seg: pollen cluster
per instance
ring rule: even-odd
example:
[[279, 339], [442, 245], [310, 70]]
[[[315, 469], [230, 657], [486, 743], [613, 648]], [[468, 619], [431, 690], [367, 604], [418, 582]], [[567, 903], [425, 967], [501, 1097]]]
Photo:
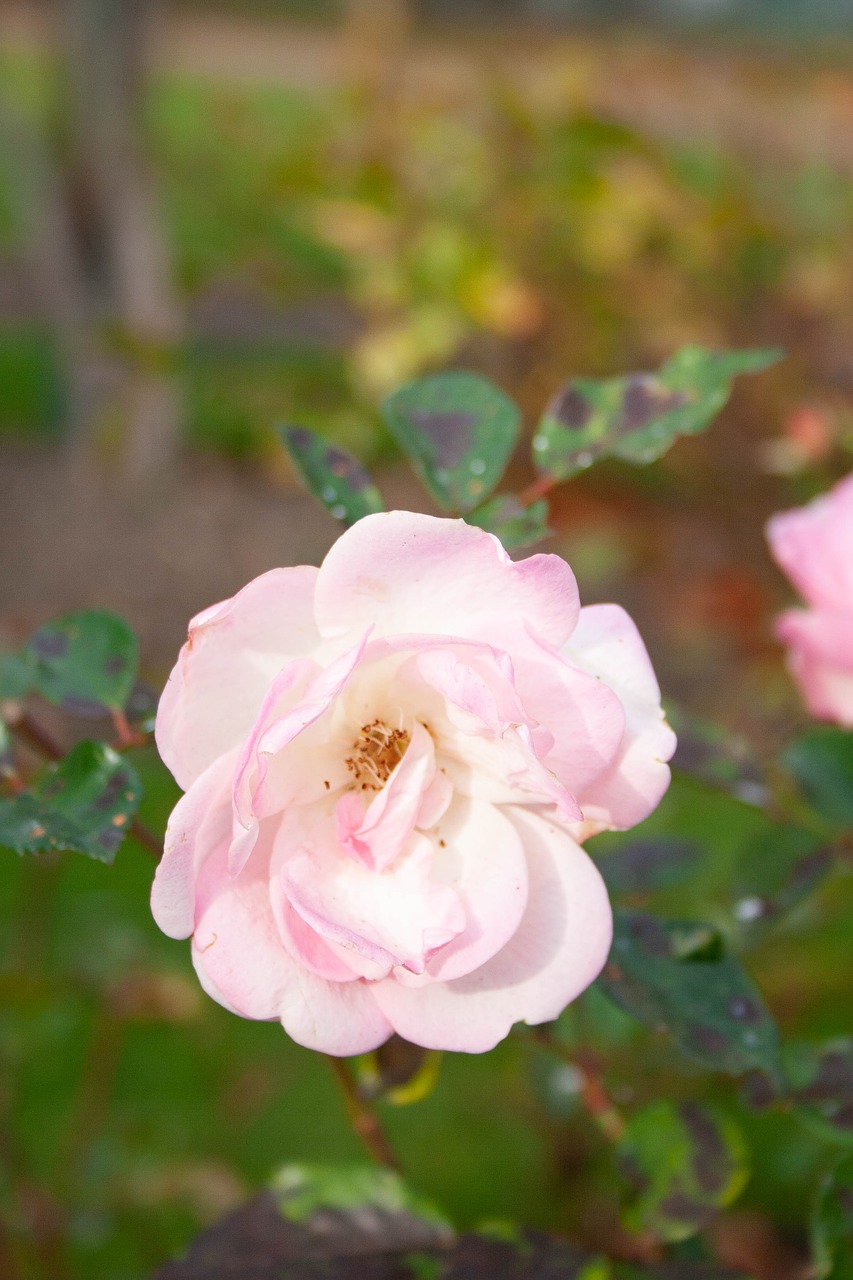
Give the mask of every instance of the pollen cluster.
[[378, 719], [363, 726], [353, 746], [353, 754], [344, 760], [356, 783], [363, 790], [380, 790], [405, 753], [410, 741], [409, 734], [404, 729], [390, 728]]

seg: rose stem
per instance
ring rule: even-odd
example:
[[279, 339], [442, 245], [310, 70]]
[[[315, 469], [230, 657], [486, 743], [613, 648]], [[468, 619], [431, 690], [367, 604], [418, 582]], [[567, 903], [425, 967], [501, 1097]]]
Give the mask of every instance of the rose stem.
[[582, 1082], [579, 1097], [584, 1108], [605, 1137], [612, 1142], [618, 1142], [623, 1136], [626, 1128], [624, 1120], [610, 1098], [598, 1071], [587, 1055], [578, 1055], [555, 1039], [546, 1027], [537, 1027], [526, 1038], [541, 1046], [559, 1058], [582, 1076]]
[[340, 1087], [350, 1124], [376, 1162], [399, 1173], [399, 1163], [382, 1128], [377, 1114], [359, 1092], [351, 1074], [342, 1058], [329, 1055], [324, 1055], [329, 1063]]
[[[58, 743], [27, 712], [23, 712], [17, 720], [12, 722], [10, 727], [42, 755], [55, 762], [62, 761], [64, 753]], [[136, 819], [132, 819], [128, 829], [129, 834], [148, 852], [158, 859], [162, 856], [162, 844], [151, 831]]]

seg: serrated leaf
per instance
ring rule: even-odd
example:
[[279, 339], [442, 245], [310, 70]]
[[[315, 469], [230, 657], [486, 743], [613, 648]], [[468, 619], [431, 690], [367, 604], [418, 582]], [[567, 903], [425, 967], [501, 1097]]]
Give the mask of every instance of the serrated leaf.
[[812, 1243], [814, 1262], [814, 1275], [817, 1280], [853, 1280], [853, 1156], [845, 1156], [822, 1182], [815, 1207], [812, 1222]]
[[576, 474], [604, 456], [616, 456], [636, 464], [648, 464], [663, 455], [680, 435], [696, 434], [705, 429], [727, 401], [735, 375], [762, 370], [777, 361], [782, 353], [774, 349], [714, 352], [693, 345], [680, 350], [656, 374], [642, 373], [603, 379], [579, 378], [568, 383], [549, 404], [533, 438], [533, 455], [536, 468], [559, 482]]
[[386, 398], [381, 411], [392, 435], [411, 461], [417, 473], [443, 510], [465, 514], [481, 504], [498, 484], [516, 444], [520, 426], [520, 412], [515, 403], [490, 381], [471, 372], [451, 371], [410, 382]]
[[616, 1148], [618, 1168], [630, 1189], [623, 1215], [627, 1226], [636, 1231], [650, 1232], [662, 1241], [682, 1241], [702, 1229], [721, 1208], [731, 1203], [743, 1188], [748, 1178], [747, 1152], [737, 1127], [725, 1115], [693, 1102], [677, 1104], [659, 1100], [634, 1114]]
[[853, 732], [831, 727], [819, 727], [811, 730], [789, 745], [782, 755], [782, 765], [793, 775], [806, 799], [822, 817], [832, 824], [844, 827], [853, 826]]
[[788, 1096], [794, 1101], [797, 1114], [825, 1140], [853, 1146], [853, 1038], [839, 1038], [818, 1045], [791, 1043], [785, 1045], [783, 1051], [783, 1072], [788, 1085]]
[[384, 505], [380, 492], [369, 473], [357, 459], [343, 449], [333, 445], [309, 429], [295, 426], [283, 426], [278, 429], [278, 434], [298, 473], [309, 492], [323, 503], [333, 517], [350, 526], [366, 515], [383, 511]]
[[497, 495], [466, 516], [468, 523], [484, 529], [498, 537], [505, 549], [509, 551], [522, 549], [542, 541], [553, 533], [548, 527], [548, 504], [546, 499], [541, 499], [527, 507], [523, 507], [516, 498], [508, 495]]
[[47, 766], [35, 777], [28, 790], [0, 799], [0, 843], [20, 854], [42, 852], [61, 849], [79, 852], [102, 862], [111, 863], [127, 831], [140, 799], [141, 787], [135, 771], [129, 763], [104, 743], [82, 742], [73, 747], [60, 763]]
[[107, 611], [89, 610], [70, 614], [45, 624], [36, 631], [28, 642], [25, 650], [34, 667], [34, 686], [49, 701], [73, 713], [84, 715], [102, 715], [110, 711], [123, 709], [135, 683], [138, 660], [138, 646], [135, 634], [123, 619]]
[[710, 926], [691, 922], [665, 921], [641, 912], [615, 912], [614, 941], [609, 960], [598, 982], [602, 990], [622, 1008], [652, 1028], [667, 1029], [685, 1054], [711, 1068], [736, 1075], [755, 1068], [764, 1071], [777, 1086], [780, 1081], [778, 1031], [759, 991], [737, 958], [724, 953], [718, 933]]

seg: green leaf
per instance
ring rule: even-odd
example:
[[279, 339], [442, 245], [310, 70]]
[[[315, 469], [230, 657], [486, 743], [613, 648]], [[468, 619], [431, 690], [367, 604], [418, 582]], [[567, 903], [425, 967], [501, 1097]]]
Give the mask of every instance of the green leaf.
[[14, 775], [14, 761], [11, 737], [7, 726], [4, 721], [0, 718], [0, 779], [7, 778]]
[[616, 1149], [618, 1167], [630, 1189], [623, 1214], [626, 1225], [634, 1231], [650, 1232], [663, 1241], [682, 1241], [702, 1229], [721, 1208], [733, 1202], [748, 1180], [747, 1152], [737, 1127], [724, 1115], [693, 1102], [677, 1104], [659, 1100], [631, 1116], [625, 1133]]
[[[292, 1164], [279, 1169], [269, 1186], [277, 1198], [281, 1214], [291, 1222], [305, 1223], [322, 1211], [334, 1211], [349, 1215], [370, 1208], [373, 1221], [384, 1218], [392, 1229], [399, 1230], [402, 1225], [411, 1234], [412, 1224], [421, 1224], [432, 1241], [451, 1239], [453, 1231], [446, 1218], [428, 1201], [412, 1192], [398, 1174], [388, 1169], [370, 1165], [336, 1165]], [[390, 1240], [385, 1247], [394, 1247]]]
[[666, 1028], [685, 1054], [711, 1068], [735, 1075], [755, 1068], [764, 1071], [777, 1086], [780, 1082], [778, 1031], [758, 989], [736, 957], [723, 953], [720, 937], [711, 926], [692, 922], [664, 921], [640, 912], [616, 912], [614, 926], [614, 941], [610, 958], [599, 981], [602, 990], [622, 1008], [652, 1028]]
[[137, 809], [141, 793], [139, 779], [129, 763], [104, 743], [82, 742], [75, 745], [60, 763], [45, 767], [34, 779], [29, 790], [7, 797], [0, 797], [0, 843], [20, 854], [62, 849], [77, 851], [102, 862], [111, 863]]
[[525, 508], [514, 497], [507, 495], [497, 495], [466, 516], [468, 523], [484, 529], [498, 537], [507, 551], [517, 550], [536, 544], [552, 534], [548, 526], [548, 504], [546, 499], [541, 499]]
[[751, 745], [728, 726], [697, 717], [680, 707], [667, 706], [667, 717], [677, 736], [677, 749], [671, 763], [673, 768], [698, 779], [717, 789], [725, 791], [744, 803], [760, 808], [768, 808], [772, 795], [755, 763], [755, 753]]
[[35, 678], [35, 663], [32, 655], [25, 649], [19, 652], [0, 655], [0, 699], [16, 699], [24, 697], [32, 689]]
[[367, 471], [357, 459], [347, 452], [331, 444], [309, 429], [295, 426], [283, 426], [278, 429], [278, 434], [300, 477], [311, 494], [322, 502], [334, 517], [349, 526], [368, 514], [384, 511], [384, 505], [380, 492]]
[[127, 623], [117, 615], [102, 610], [90, 610], [70, 614], [41, 626], [29, 640], [25, 651], [35, 667], [34, 683], [39, 693], [49, 701], [74, 713], [84, 715], [100, 715], [113, 710], [122, 710], [134, 686], [138, 660], [138, 647], [135, 635]]
[[782, 755], [782, 763], [797, 781], [804, 796], [813, 807], [827, 822], [844, 827], [853, 826], [853, 732], [831, 727], [819, 727], [811, 730], [789, 745]]
[[557, 480], [568, 479], [604, 456], [616, 456], [636, 464], [648, 464], [664, 454], [680, 434], [696, 434], [705, 429], [727, 401], [735, 375], [763, 370], [782, 356], [778, 349], [713, 352], [691, 345], [680, 350], [655, 374], [642, 373], [603, 379], [580, 378], [572, 381], [550, 402], [532, 440], [536, 468]]
[[812, 1221], [812, 1245], [816, 1280], [853, 1280], [853, 1154], [841, 1160], [822, 1182], [816, 1204]]
[[513, 401], [488, 380], [471, 372], [455, 371], [430, 376], [407, 384], [386, 398], [381, 410], [390, 431], [439, 505], [447, 511], [464, 514], [481, 504], [499, 482], [518, 440], [521, 413]]
[[671, 835], [661, 835], [644, 839], [633, 839], [601, 857], [598, 867], [611, 893], [647, 893], [680, 885], [689, 880], [700, 864], [703, 856], [700, 846], [694, 841]]
[[838, 1038], [819, 1045], [788, 1043], [783, 1047], [783, 1070], [788, 1086], [788, 1095], [795, 1103], [797, 1115], [824, 1140], [845, 1145], [853, 1145], [853, 1038]]

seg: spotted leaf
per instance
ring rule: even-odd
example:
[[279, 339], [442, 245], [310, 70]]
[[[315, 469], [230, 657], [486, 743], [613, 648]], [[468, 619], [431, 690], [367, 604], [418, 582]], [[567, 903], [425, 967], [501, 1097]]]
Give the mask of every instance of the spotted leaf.
[[349, 526], [366, 515], [381, 511], [385, 508], [380, 492], [367, 471], [357, 459], [347, 452], [333, 445], [307, 428], [295, 426], [281, 426], [279, 436], [301, 479], [310, 493], [324, 504], [334, 518]]
[[627, 1188], [623, 1215], [626, 1225], [633, 1230], [647, 1232], [664, 1241], [681, 1241], [701, 1230], [721, 1208], [731, 1203], [744, 1187], [748, 1177], [746, 1149], [737, 1127], [724, 1115], [691, 1101], [677, 1105], [661, 1100], [643, 1108], [632, 1116], [616, 1151], [618, 1166]]
[[383, 416], [395, 440], [410, 459], [417, 473], [443, 510], [465, 514], [481, 504], [493, 490], [501, 478], [518, 439], [521, 411], [501, 390], [485, 378], [470, 372], [452, 371], [427, 377], [406, 385], [390, 395], [382, 405]]
[[538, 543], [552, 534], [547, 524], [548, 516], [548, 503], [544, 498], [525, 508], [511, 495], [497, 495], [466, 516], [469, 523], [484, 529], [498, 537], [506, 550], [518, 550]]
[[761, 994], [736, 957], [724, 953], [720, 936], [711, 926], [694, 922], [665, 921], [641, 912], [617, 912], [611, 956], [599, 981], [602, 990], [622, 1008], [652, 1028], [668, 1030], [684, 1053], [708, 1067], [736, 1075], [754, 1069], [764, 1072], [777, 1088], [780, 1084], [778, 1032]]
[[781, 357], [777, 350], [747, 350], [736, 352], [713, 352], [691, 345], [676, 353], [657, 374], [639, 373], [604, 379], [573, 379], [551, 400], [533, 438], [533, 457], [538, 470], [558, 480], [568, 479], [605, 456], [615, 456], [636, 464], [648, 464], [663, 455], [679, 435], [699, 433], [706, 428], [728, 400], [733, 378], [738, 374], [763, 370]]
[[36, 777], [28, 790], [0, 799], [0, 843], [21, 854], [63, 849], [79, 852], [102, 862], [111, 863], [127, 831], [140, 799], [141, 787], [135, 771], [128, 762], [103, 743], [83, 742], [76, 745], [59, 764], [46, 766]]
[[102, 610], [89, 610], [70, 614], [45, 624], [36, 631], [27, 643], [24, 653], [33, 666], [33, 682], [39, 693], [49, 701], [75, 714], [96, 716], [123, 709], [134, 686], [138, 661], [138, 647], [136, 637], [127, 623], [117, 615]]

